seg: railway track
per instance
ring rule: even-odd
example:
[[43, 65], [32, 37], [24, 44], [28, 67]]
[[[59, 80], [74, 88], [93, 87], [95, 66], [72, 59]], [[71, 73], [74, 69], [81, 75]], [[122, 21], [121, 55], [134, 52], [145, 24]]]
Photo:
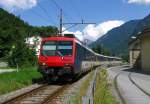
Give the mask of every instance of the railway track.
[[126, 72], [122, 71], [120, 72], [116, 75], [114, 79], [115, 87], [120, 98], [122, 102], [122, 104], [127, 104], [127, 102], [123, 95], [119, 89], [117, 82], [118, 77], [124, 73], [125, 73], [128, 75], [126, 76], [132, 84], [133, 85], [137, 88], [139, 89], [137, 90], [139, 90], [144, 93], [144, 94], [150, 98], [150, 94], [148, 93], [142, 88], [133, 80], [131, 76], [132, 72]]
[[69, 92], [68, 91], [74, 86], [76, 86], [77, 83], [84, 79], [84, 77], [88, 77], [87, 76], [90, 71], [87, 72], [83, 74], [82, 74], [75, 79], [70, 82], [71, 81], [67, 82], [69, 81], [66, 82], [62, 80], [61, 82], [56, 82], [49, 84], [44, 84], [39, 87], [32, 90], [28, 92], [22, 94], [18, 96], [8, 100], [1, 103], [0, 104], [60, 104], [63, 99], [65, 94]]
[[61, 93], [62, 95], [65, 91], [66, 90], [67, 90], [70, 85], [50, 85], [46, 84], [44, 85], [39, 87], [29, 92], [23, 94], [19, 96], [7, 101], [2, 103], [3, 104], [56, 104], [56, 103], [60, 97], [61, 95], [62, 97]]

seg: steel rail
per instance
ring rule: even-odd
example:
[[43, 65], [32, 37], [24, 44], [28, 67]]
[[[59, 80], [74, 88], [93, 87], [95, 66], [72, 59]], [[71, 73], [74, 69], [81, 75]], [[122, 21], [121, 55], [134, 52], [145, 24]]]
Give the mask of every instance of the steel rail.
[[33, 94], [40, 90], [44, 89], [49, 85], [45, 84], [39, 87], [24, 93], [18, 96], [8, 100], [2, 103], [3, 104], [12, 104], [19, 100], [20, 100]]

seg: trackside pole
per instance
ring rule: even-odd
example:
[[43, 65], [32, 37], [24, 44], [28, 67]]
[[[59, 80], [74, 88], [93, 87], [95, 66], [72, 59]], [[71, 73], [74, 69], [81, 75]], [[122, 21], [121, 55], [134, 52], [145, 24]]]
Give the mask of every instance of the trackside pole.
[[19, 72], [19, 67], [17, 63], [17, 72]]

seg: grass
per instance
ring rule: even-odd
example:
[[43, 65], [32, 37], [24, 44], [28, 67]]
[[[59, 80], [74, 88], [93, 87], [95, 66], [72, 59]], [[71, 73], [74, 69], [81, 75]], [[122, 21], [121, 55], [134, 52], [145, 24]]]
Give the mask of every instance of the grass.
[[111, 92], [109, 88], [108, 79], [108, 75], [107, 71], [103, 69], [104, 70], [99, 71], [101, 72], [97, 74], [96, 83], [96, 90], [94, 96], [94, 104], [118, 104], [118, 103], [114, 97], [113, 97]]
[[40, 73], [37, 72], [36, 68], [30, 67], [31, 68], [26, 68], [20, 69], [18, 72], [14, 71], [16, 72], [6, 73], [0, 74], [0, 95], [16, 90], [32, 84], [33, 83], [33, 79], [37, 79], [41, 77], [42, 77]]

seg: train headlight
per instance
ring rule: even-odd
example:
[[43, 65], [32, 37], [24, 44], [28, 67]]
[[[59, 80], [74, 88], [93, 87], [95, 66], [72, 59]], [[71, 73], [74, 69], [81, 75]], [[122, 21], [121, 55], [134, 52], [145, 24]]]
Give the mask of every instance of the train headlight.
[[39, 68], [44, 70], [45, 69], [48, 67], [46, 63], [42, 62], [40, 63], [39, 64]]
[[65, 64], [65, 66], [69, 66], [69, 64]]
[[64, 68], [69, 69], [73, 68], [72, 67], [71, 64], [66, 64], [65, 63]]
[[45, 64], [47, 63], [42, 63], [43, 66], [47, 65]]

